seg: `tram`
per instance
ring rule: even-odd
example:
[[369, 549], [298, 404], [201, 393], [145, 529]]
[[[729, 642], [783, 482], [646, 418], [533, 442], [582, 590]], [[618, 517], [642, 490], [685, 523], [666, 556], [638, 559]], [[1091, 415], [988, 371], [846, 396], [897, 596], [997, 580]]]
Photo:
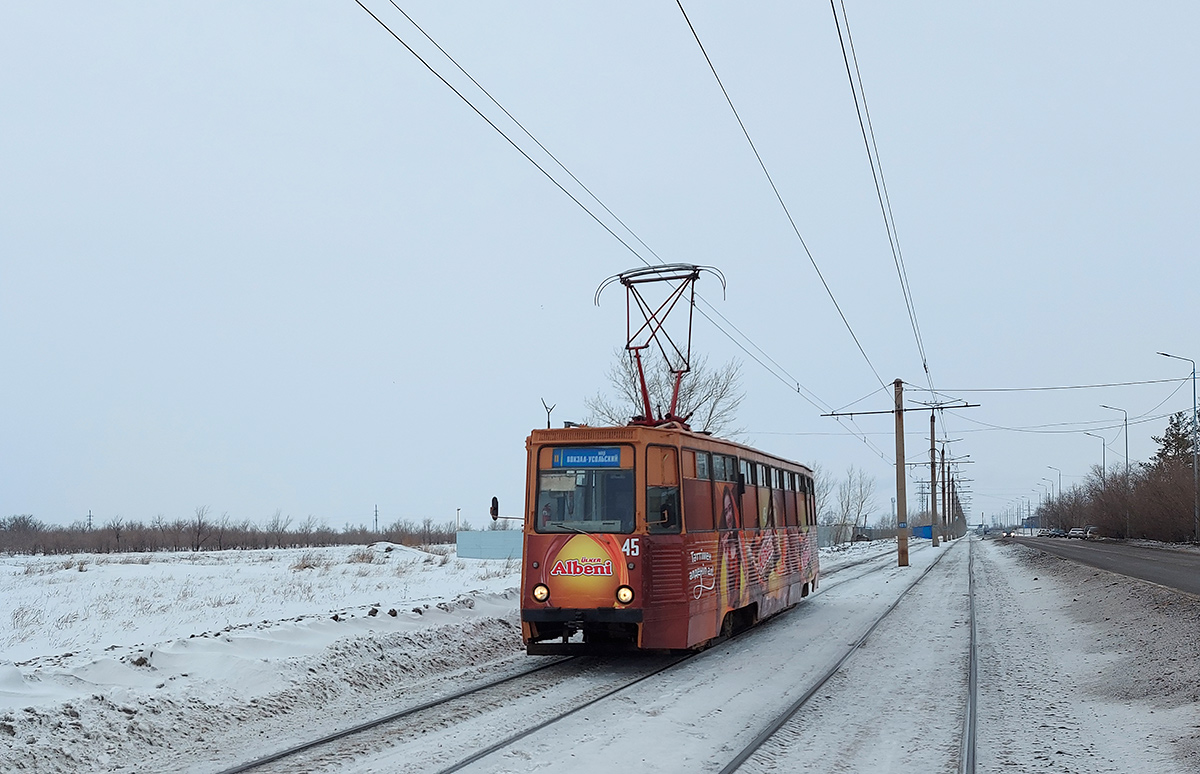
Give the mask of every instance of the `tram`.
[[[724, 278], [716, 268], [685, 264], [664, 264], [633, 269], [607, 279], [596, 292], [597, 305], [603, 288], [618, 281], [626, 287], [628, 352], [638, 378], [642, 412], [622, 427], [592, 427], [570, 424], [560, 429], [548, 429], [532, 431], [526, 441], [527, 461], [521, 592], [522, 637], [529, 654], [699, 649], [792, 606], [817, 588], [819, 577], [813, 472], [807, 467], [704, 432], [694, 432], [689, 425], [690, 412], [680, 404], [680, 385], [690, 371], [691, 327], [696, 281], [702, 272], [714, 273], [724, 288]], [[652, 349], [662, 353], [675, 379], [667, 410], [655, 416], [644, 370], [643, 353]], [[687, 302], [686, 344], [681, 347], [666, 328], [671, 310]], [[644, 293], [646, 286], [670, 289], [662, 303], [652, 303]], [[644, 321], [634, 325], [635, 308]]]
[[697, 650], [792, 606], [818, 587], [819, 572], [812, 469], [730, 441], [722, 440], [670, 423], [658, 426], [592, 427], [534, 430], [527, 440], [528, 466], [521, 593], [522, 634], [528, 654], [592, 653], [619, 650]]

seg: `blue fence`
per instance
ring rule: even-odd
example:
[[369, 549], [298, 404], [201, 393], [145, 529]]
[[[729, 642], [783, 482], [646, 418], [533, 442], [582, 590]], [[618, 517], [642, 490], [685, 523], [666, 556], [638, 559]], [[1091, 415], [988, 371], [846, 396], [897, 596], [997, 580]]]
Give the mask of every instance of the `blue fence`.
[[522, 554], [522, 532], [518, 530], [491, 530], [487, 531], [459, 531], [456, 535], [457, 556], [461, 558], [494, 559], [520, 559]]

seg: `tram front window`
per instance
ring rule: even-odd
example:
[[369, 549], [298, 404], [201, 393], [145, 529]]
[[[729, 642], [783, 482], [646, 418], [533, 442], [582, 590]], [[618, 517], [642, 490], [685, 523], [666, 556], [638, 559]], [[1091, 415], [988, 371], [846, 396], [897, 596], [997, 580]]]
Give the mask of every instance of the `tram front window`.
[[580, 469], [540, 471], [537, 507], [537, 531], [544, 532], [631, 533], [634, 526], [634, 472], [628, 469], [614, 470]]

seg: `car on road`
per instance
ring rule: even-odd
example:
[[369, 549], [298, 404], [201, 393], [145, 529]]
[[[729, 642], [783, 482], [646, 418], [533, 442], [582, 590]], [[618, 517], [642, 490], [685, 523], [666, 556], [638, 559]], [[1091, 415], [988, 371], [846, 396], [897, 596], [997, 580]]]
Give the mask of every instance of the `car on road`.
[[1093, 526], [1089, 526], [1085, 528], [1085, 539], [1093, 540], [1101, 537], [1099, 530]]
[[1036, 534], [1037, 537], [1051, 537], [1051, 530], [1047, 529], [1039, 529]]
[[1066, 532], [1061, 529], [1055, 528], [1050, 530], [1050, 537], [1066, 537]]
[[1074, 538], [1085, 539], [1087, 536], [1085, 529], [1081, 527], [1077, 527], [1070, 530], [1067, 535], [1068, 538]]

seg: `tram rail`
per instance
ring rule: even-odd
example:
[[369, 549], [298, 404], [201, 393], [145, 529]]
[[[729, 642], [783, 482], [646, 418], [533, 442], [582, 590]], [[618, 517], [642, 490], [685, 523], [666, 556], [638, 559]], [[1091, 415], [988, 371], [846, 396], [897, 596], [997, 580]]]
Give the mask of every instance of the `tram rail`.
[[[917, 585], [921, 583], [948, 552], [943, 552], [882, 612], [840, 658], [797, 699], [768, 722], [756, 736], [719, 770], [719, 774], [733, 774], [745, 764], [782, 729], [842, 670], [851, 658]], [[977, 697], [977, 633], [974, 598], [973, 555], [973, 540], [968, 538], [968, 588], [968, 595], [970, 636], [968, 662], [968, 684], [960, 751], [959, 774], [975, 774], [975, 724]]]
[[[605, 657], [571, 656], [540, 664], [533, 668], [467, 688], [284, 750], [223, 770], [219, 774], [238, 774], [249, 771], [295, 770], [316, 760], [327, 762], [340, 756], [335, 747], [339, 741], [374, 730], [383, 730], [389, 724], [408, 719], [409, 724], [420, 723], [423, 717], [437, 718], [457, 701], [497, 690], [528, 694], [541, 690], [548, 684], [568, 680], [614, 663], [614, 659]], [[643, 668], [606, 684], [593, 686], [593, 693], [586, 700], [558, 710], [522, 728], [508, 730], [503, 737], [474, 751], [461, 754], [452, 763], [430, 763], [429, 770], [444, 774], [461, 771], [587, 708], [595, 706], [695, 658], [699, 653], [687, 653], [668, 657], [645, 656], [638, 660]], [[882, 611], [844, 653], [795, 700], [764, 725], [754, 738], [720, 768], [721, 774], [730, 774], [743, 766], [782, 729], [838, 674], [888, 617], [932, 571], [949, 552], [943, 552]], [[974, 774], [977, 672], [973, 541], [968, 540], [968, 588], [970, 623], [968, 694], [963, 722], [959, 770], [961, 774]], [[548, 670], [558, 670], [559, 674], [550, 679]], [[623, 659], [622, 664], [638, 663]], [[735, 640], [759, 629], [752, 629]]]

